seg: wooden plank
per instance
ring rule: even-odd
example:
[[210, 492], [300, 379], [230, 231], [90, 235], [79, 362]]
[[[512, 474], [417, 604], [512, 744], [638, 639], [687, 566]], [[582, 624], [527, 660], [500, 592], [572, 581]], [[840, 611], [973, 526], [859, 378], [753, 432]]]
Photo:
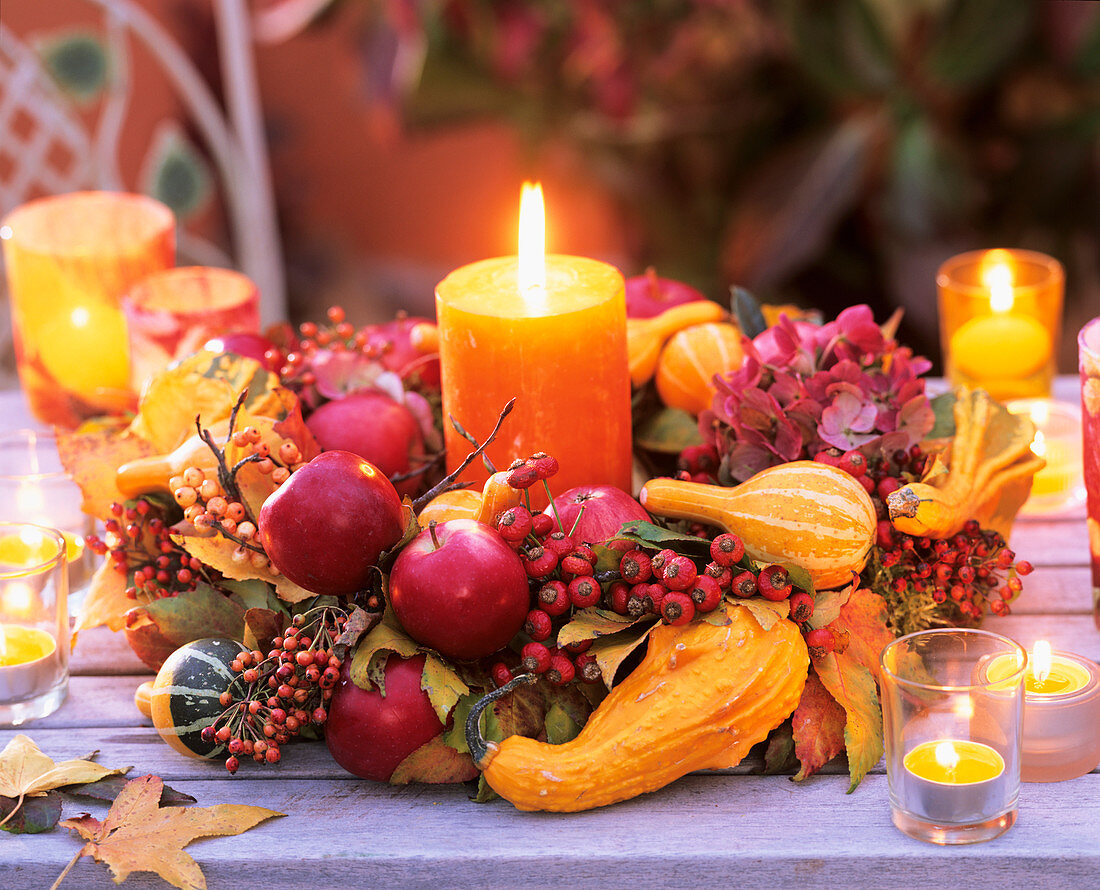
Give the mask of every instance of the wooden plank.
[[1002, 617], [990, 617], [981, 625], [984, 629], [1008, 636], [1030, 650], [1037, 640], [1044, 639], [1050, 642], [1054, 648], [1078, 654], [1100, 663], [1100, 635], [1092, 615], [1024, 614], [1015, 614]]
[[1016, 522], [1009, 541], [1020, 559], [1026, 559], [1036, 566], [1081, 566], [1087, 564], [1089, 556], [1087, 529], [1083, 516], [1075, 519], [1065, 519]]
[[134, 693], [141, 682], [148, 679], [147, 675], [134, 676], [71, 676], [68, 696], [57, 711], [47, 717], [29, 724], [23, 731], [29, 734], [45, 729], [68, 728], [86, 728], [137, 726], [151, 727], [151, 722], [142, 716], [134, 704]]
[[1090, 614], [1092, 610], [1091, 572], [1087, 566], [1038, 566], [1032, 574], [1022, 579], [1024, 586], [1020, 596], [1011, 606], [1012, 612], [1018, 615], [1026, 614], [1061, 613]]
[[[204, 804], [257, 803], [288, 814], [238, 837], [201, 840], [187, 848], [204, 870], [211, 889], [246, 886], [295, 885], [350, 887], [501, 887], [552, 888], [594, 881], [607, 888], [710, 887], [775, 888], [810, 880], [814, 884], [874, 888], [958, 887], [963, 875], [968, 890], [1009, 890], [1038, 887], [1077, 890], [1094, 886], [1100, 870], [1100, 774], [1057, 785], [1023, 787], [1018, 825], [995, 842], [967, 847], [942, 848], [918, 842], [895, 830], [890, 820], [886, 777], [876, 774], [851, 796], [842, 777], [824, 777], [796, 786], [781, 778], [689, 777], [658, 793], [600, 810], [570, 815], [519, 813], [503, 800], [480, 806], [467, 801], [465, 788], [410, 787], [397, 789], [354, 780], [325, 786], [302, 780], [196, 781], [179, 786]], [[65, 831], [6, 840], [0, 854], [19, 887], [47, 887], [75, 851], [78, 842]], [[113, 888], [107, 869], [84, 858], [66, 881], [91, 890]], [[126, 884], [139, 889], [164, 886], [147, 876], [135, 875]]]
[[70, 661], [70, 670], [73, 675], [125, 675], [152, 674], [151, 669], [138, 659], [126, 642], [123, 632], [114, 633], [105, 627], [98, 627], [80, 633]]

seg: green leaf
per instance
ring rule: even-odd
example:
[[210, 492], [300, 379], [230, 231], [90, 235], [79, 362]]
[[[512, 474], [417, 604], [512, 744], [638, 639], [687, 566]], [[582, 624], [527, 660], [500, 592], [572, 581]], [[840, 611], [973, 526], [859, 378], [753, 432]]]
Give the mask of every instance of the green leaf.
[[[13, 834], [34, 834], [52, 830], [57, 824], [60, 818], [62, 805], [61, 794], [57, 791], [50, 791], [44, 796], [33, 796], [24, 798], [18, 812], [2, 825], [3, 830]], [[19, 798], [0, 797], [0, 819], [6, 818], [11, 811], [19, 804]]]
[[635, 446], [647, 450], [665, 454], [679, 454], [683, 449], [703, 442], [695, 417], [684, 409], [665, 407], [648, 416], [633, 430], [633, 441]]
[[213, 194], [213, 178], [207, 162], [175, 123], [161, 126], [156, 134], [144, 162], [142, 179], [143, 191], [170, 207], [180, 221], [185, 221], [195, 216], [205, 209]]
[[767, 600], [761, 597], [752, 597], [752, 598], [732, 600], [737, 604], [749, 609], [758, 623], [764, 631], [770, 630], [778, 621], [789, 617], [789, 605], [787, 601], [775, 602]]
[[619, 551], [605, 545], [599, 544], [595, 544], [591, 547], [597, 556], [597, 560], [593, 568], [593, 574], [598, 577], [604, 572], [609, 571], [617, 571], [620, 565], [623, 554]]
[[244, 634], [244, 610], [236, 603], [205, 583], [200, 583], [195, 590], [173, 597], [167, 597], [134, 607], [126, 613], [125, 620], [128, 641], [136, 654], [147, 664], [159, 666], [175, 650], [186, 643], [207, 637], [219, 636], [242, 641]]
[[350, 668], [351, 679], [361, 688], [367, 690], [377, 688], [384, 693], [384, 666], [390, 652], [403, 657], [411, 657], [419, 651], [419, 646], [400, 629], [391, 610], [387, 610], [383, 620], [363, 638], [357, 649]]
[[763, 774], [768, 775], [784, 774], [793, 772], [798, 765], [795, 754], [791, 723], [789, 719], [785, 721], [770, 734], [765, 752]]
[[446, 723], [451, 712], [462, 696], [471, 691], [448, 662], [435, 653], [427, 651], [420, 687], [426, 692], [441, 723]]
[[499, 796], [489, 785], [483, 774], [479, 777], [477, 793], [471, 800], [476, 803], [488, 803], [499, 798]]
[[96, 100], [108, 85], [112, 66], [108, 48], [98, 35], [84, 30], [71, 30], [38, 42], [36, 47], [46, 71], [61, 91], [79, 105], [86, 105]]
[[850, 584], [849, 587], [819, 592], [815, 595], [814, 609], [813, 614], [808, 623], [810, 627], [815, 629], [827, 626], [837, 619], [843, 606], [848, 600], [855, 586]]
[[595, 639], [620, 632], [652, 617], [646, 616], [635, 618], [620, 615], [612, 611], [590, 607], [579, 612], [565, 625], [558, 632], [557, 642], [559, 646]]
[[787, 572], [793, 585], [801, 590], [813, 595], [815, 591], [812, 577], [808, 571], [801, 566], [788, 563], [780, 563]]
[[274, 593], [270, 584], [261, 579], [252, 579], [239, 581], [228, 579], [224, 579], [218, 583], [221, 588], [230, 591], [230, 599], [237, 603], [244, 609], [266, 609], [280, 612], [289, 616], [289, 611], [283, 602]]
[[709, 548], [710, 542], [701, 538], [673, 531], [652, 523], [639, 521], [631, 521], [623, 525], [618, 533], [618, 537], [652, 549], [677, 549], [676, 545], [683, 549], [705, 550]]
[[767, 329], [767, 325], [760, 304], [754, 295], [745, 288], [734, 285], [730, 287], [731, 303], [731, 310], [744, 336], [753, 338]]
[[461, 753], [470, 753], [466, 738], [465, 730], [467, 718], [473, 706], [483, 693], [477, 692], [471, 692], [460, 697], [453, 710], [451, 720], [451, 726], [444, 731], [443, 738], [447, 745]]
[[954, 391], [948, 391], [931, 399], [930, 403], [935, 415], [935, 422], [933, 427], [926, 438], [931, 439], [950, 438], [955, 435], [955, 426], [954, 409], [956, 398]]
[[574, 721], [570, 715], [557, 702], [550, 706], [545, 718], [545, 724], [547, 740], [550, 744], [561, 744], [572, 740], [579, 734], [583, 726]]
[[851, 780], [848, 793], [854, 791], [868, 771], [879, 761], [884, 751], [882, 715], [874, 678], [870, 670], [847, 654], [830, 653], [815, 662], [814, 667], [824, 687], [843, 708], [846, 716], [844, 739], [847, 752]]

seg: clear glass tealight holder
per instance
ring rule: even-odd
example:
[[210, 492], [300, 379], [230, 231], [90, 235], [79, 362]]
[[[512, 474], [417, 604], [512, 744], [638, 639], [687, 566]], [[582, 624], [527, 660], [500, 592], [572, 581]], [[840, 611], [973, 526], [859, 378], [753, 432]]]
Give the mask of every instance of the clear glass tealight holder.
[[[89, 584], [97, 559], [85, 544], [85, 537], [94, 530], [94, 519], [82, 511], [83, 496], [79, 487], [65, 471], [59, 456], [57, 438], [53, 432], [21, 429], [0, 434], [0, 503], [7, 519], [34, 523], [60, 530], [65, 538], [70, 612], [75, 612]], [[0, 538], [0, 555], [5, 542]]]
[[[1006, 637], [980, 630], [944, 628], [907, 635], [887, 644], [881, 655], [881, 683], [886, 756], [893, 824], [916, 839], [939, 844], [966, 844], [990, 840], [1004, 833], [1015, 823], [1020, 782], [1023, 681], [1028, 657], [1022, 647]], [[1018, 668], [993, 682], [985, 672], [991, 660], [1008, 655]]]
[[15, 726], [50, 714], [62, 704], [68, 690], [70, 637], [67, 600], [66, 543], [59, 530], [28, 523], [0, 522], [0, 726]]

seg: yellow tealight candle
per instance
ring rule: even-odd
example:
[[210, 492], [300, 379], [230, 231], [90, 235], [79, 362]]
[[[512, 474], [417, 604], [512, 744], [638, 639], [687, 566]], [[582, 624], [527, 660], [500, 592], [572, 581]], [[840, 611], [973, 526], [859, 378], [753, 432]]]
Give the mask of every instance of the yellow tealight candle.
[[[1028, 782], [1051, 782], [1074, 778], [1091, 771], [1100, 761], [1100, 667], [1088, 660], [1070, 653], [1054, 652], [1048, 641], [1037, 641], [1030, 656], [1024, 679], [1025, 697], [1023, 719], [1021, 779]], [[1009, 656], [1000, 656], [991, 661], [986, 670], [987, 679], [996, 682], [1015, 674], [1018, 669], [1016, 660]]]
[[53, 638], [47, 633], [35, 628], [7, 625], [0, 625], [0, 667], [23, 665], [42, 659], [51, 654], [56, 648]]
[[1014, 400], [1007, 405], [1010, 412], [1030, 417], [1036, 429], [1031, 448], [1032, 452], [1046, 461], [1046, 465], [1035, 474], [1029, 499], [1023, 509], [1023, 513], [1035, 515], [1058, 513], [1078, 507], [1084, 501], [1085, 491], [1083, 482], [1082, 443], [1080, 411], [1075, 405], [1042, 398]]
[[931, 782], [952, 785], [969, 785], [988, 781], [1000, 775], [1004, 769], [1004, 760], [996, 750], [987, 745], [967, 740], [942, 740], [920, 743], [905, 755], [904, 765], [913, 775]]

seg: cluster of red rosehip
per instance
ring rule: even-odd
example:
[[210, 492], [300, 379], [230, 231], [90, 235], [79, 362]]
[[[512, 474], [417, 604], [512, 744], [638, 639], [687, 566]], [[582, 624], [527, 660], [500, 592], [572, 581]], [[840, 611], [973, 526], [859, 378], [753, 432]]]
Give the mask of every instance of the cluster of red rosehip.
[[105, 521], [105, 538], [88, 535], [85, 542], [94, 554], [107, 556], [112, 567], [132, 581], [124, 592], [129, 599], [136, 599], [141, 595], [150, 599], [172, 597], [195, 588], [206, 567], [173, 542], [161, 507], [144, 497], [126, 506], [116, 502], [110, 505], [111, 518]]
[[347, 621], [346, 613], [339, 608], [321, 607], [294, 616], [292, 625], [273, 641], [266, 657], [258, 650], [241, 653], [229, 666], [237, 675], [220, 697], [220, 703], [225, 710], [200, 733], [207, 744], [219, 743], [225, 745], [229, 753], [225, 765], [230, 773], [236, 773], [242, 756], [250, 756], [258, 763], [276, 764], [281, 758], [281, 746], [300, 734], [307, 725], [321, 726], [327, 719], [327, 706], [340, 677], [341, 659], [334, 654], [333, 645]]

